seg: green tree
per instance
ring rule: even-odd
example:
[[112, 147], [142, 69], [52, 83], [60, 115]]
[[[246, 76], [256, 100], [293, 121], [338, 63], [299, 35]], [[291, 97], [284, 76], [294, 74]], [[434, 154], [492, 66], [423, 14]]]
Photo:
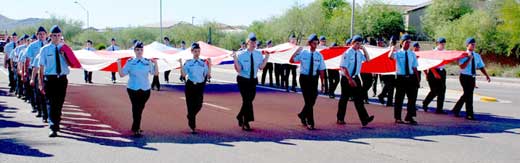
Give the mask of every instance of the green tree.
[[475, 3], [475, 0], [432, 0], [432, 4], [427, 8], [424, 17], [422, 18], [424, 26], [424, 30], [428, 36], [436, 36], [435, 32], [438, 28], [442, 28], [449, 23], [458, 19], [464, 15], [473, 11], [471, 4]]
[[507, 53], [509, 55], [515, 55], [516, 57], [520, 57], [520, 2], [513, 0], [505, 0], [501, 1], [499, 11], [499, 17], [501, 22], [497, 28], [505, 35], [504, 39], [508, 39], [507, 44], [508, 48]]

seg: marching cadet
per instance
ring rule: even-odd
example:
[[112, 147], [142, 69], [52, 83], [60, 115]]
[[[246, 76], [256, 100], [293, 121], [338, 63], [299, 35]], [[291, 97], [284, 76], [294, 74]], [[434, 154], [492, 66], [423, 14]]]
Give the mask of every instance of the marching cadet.
[[186, 42], [183, 40], [182, 39], [179, 49], [184, 50], [186, 50]]
[[18, 98], [25, 98], [24, 95], [23, 80], [22, 76], [23, 66], [22, 67], [19, 60], [22, 53], [26, 48], [27, 47], [26, 43], [29, 37], [28, 35], [24, 34], [20, 39], [18, 43], [19, 47], [18, 45], [11, 53], [10, 58], [13, 65], [15, 65], [15, 72], [14, 70], [15, 76], [16, 93], [18, 96]]
[[250, 33], [247, 40], [247, 50], [241, 51], [237, 54], [233, 53], [232, 55], [234, 59], [234, 67], [238, 74], [237, 77], [237, 84], [239, 88], [242, 99], [242, 106], [240, 111], [236, 117], [238, 121], [238, 125], [245, 131], [251, 131], [250, 122], [254, 121], [253, 105], [253, 101], [256, 95], [256, 85], [258, 84], [257, 73], [259, 69], [263, 69], [266, 65], [269, 58], [269, 54], [265, 54], [265, 58], [259, 50], [256, 50], [256, 43], [257, 39], [255, 33]]
[[196, 132], [196, 117], [197, 113], [201, 110], [203, 101], [203, 96], [204, 88], [206, 84], [206, 79], [211, 77], [211, 73], [209, 71], [209, 63], [205, 60], [199, 58], [201, 49], [198, 43], [193, 43], [191, 46], [191, 51], [193, 55], [193, 59], [187, 60], [182, 67], [181, 75], [187, 79], [185, 86], [185, 92], [187, 108], [187, 112], [188, 124], [194, 135]]
[[476, 80], [476, 69], [478, 69], [485, 75], [488, 82], [492, 82], [485, 68], [485, 65], [479, 53], [474, 52], [476, 45], [476, 40], [471, 37], [466, 40], [467, 56], [459, 60], [459, 66], [461, 70], [459, 79], [461, 84], [463, 88], [464, 93], [457, 102], [452, 111], [456, 117], [460, 117], [460, 110], [465, 103], [466, 109], [466, 119], [471, 120], [476, 120], [473, 109], [473, 94], [475, 86]]
[[302, 46], [291, 56], [290, 63], [300, 62], [300, 79], [299, 79], [305, 104], [302, 110], [298, 115], [300, 119], [302, 124], [310, 130], [314, 130], [315, 126], [313, 112], [313, 107], [316, 101], [318, 94], [318, 75], [322, 81], [324, 80], [325, 70], [326, 68], [322, 54], [320, 52], [316, 51], [318, 43], [318, 38], [316, 34], [311, 34], [308, 38], [307, 42], [310, 47], [310, 50], [302, 50]]
[[389, 54], [389, 58], [396, 61], [396, 96], [394, 109], [394, 113], [395, 123], [405, 123], [401, 120], [402, 104], [403, 106], [404, 97], [406, 94], [408, 99], [407, 108], [407, 114], [405, 118], [405, 121], [412, 125], [417, 125], [418, 123], [413, 119], [416, 115], [416, 109], [415, 105], [417, 96], [418, 80], [417, 65], [418, 67], [417, 58], [413, 51], [409, 50], [411, 41], [410, 35], [404, 34], [401, 39], [401, 47], [403, 48], [396, 52], [394, 52], [394, 46], [392, 46]]
[[[173, 46], [171, 46], [171, 42], [169, 38], [170, 37], [164, 37], [163, 40], [163, 42], [166, 46], [171, 47]], [[171, 70], [168, 70], [164, 72], [164, 77], [166, 82], [169, 83], [169, 76], [171, 72]], [[153, 82], [153, 83], [155, 82], [159, 83], [159, 79], [157, 75], [157, 79], [154, 75]], [[160, 86], [160, 84], [158, 87], [158, 91]], [[152, 86], [153, 88], [153, 85]]]
[[[327, 44], [327, 40], [325, 36], [320, 36], [319, 40], [319, 44], [317, 48], [318, 49], [324, 49], [328, 48]], [[324, 94], [328, 94], [328, 80], [325, 80], [321, 82], [321, 93]], [[325, 77], [323, 78], [328, 79], [328, 75], [326, 70], [325, 73]]]
[[60, 54], [59, 50], [63, 44], [60, 44], [60, 39], [62, 35], [61, 29], [56, 25], [51, 28], [51, 43], [46, 45], [42, 48], [40, 52], [39, 63], [39, 88], [42, 93], [46, 96], [49, 115], [48, 119], [51, 132], [49, 133], [49, 137], [57, 137], [60, 130], [61, 115], [63, 104], [65, 99], [67, 86], [68, 82], [67, 76], [69, 73], [69, 66], [66, 59], [66, 55]]
[[[88, 71], [84, 70], [84, 77], [85, 83], [90, 83], [90, 84], [94, 83], [92, 81], [92, 71]], [[86, 43], [86, 48], [85, 46], [84, 50], [90, 51], [94, 51], [96, 50], [92, 47], [93, 43], [91, 40], [87, 40]]]
[[243, 40], [240, 45], [240, 49], [237, 51], [242, 51], [246, 49], [246, 44]]
[[[272, 62], [268, 62], [262, 72], [261, 84], [264, 85], [265, 85], [266, 75], [269, 75], [269, 86], [272, 87], [273, 87], [273, 74], [274, 64]], [[266, 48], [271, 48], [272, 46], [272, 40], [268, 40], [266, 44]]]
[[[111, 44], [107, 49], [106, 47], [107, 51], [119, 51], [120, 49], [120, 47], [116, 44], [116, 40], [117, 39], [113, 38], [111, 40]], [[116, 72], [111, 72], [111, 80], [114, 85], [116, 82]]]
[[[282, 87], [285, 87], [286, 91], [289, 92], [289, 76], [292, 75], [292, 84], [291, 91], [296, 92], [297, 81], [297, 77], [296, 71], [298, 67], [297, 65], [289, 64], [282, 64]], [[289, 43], [296, 45], [297, 45], [296, 35], [292, 34], [291, 35], [289, 38]]]
[[[384, 105], [386, 104], [386, 107], [393, 107], [394, 105], [394, 95], [395, 85], [396, 75], [394, 74], [381, 74], [381, 81], [382, 81], [384, 85], [380, 94], [378, 95], [378, 99], [381, 104]], [[393, 36], [389, 39], [391, 47], [392, 46], [396, 46], [397, 44], [397, 37]], [[391, 52], [394, 52], [398, 50], [394, 48], [390, 48], [394, 50], [394, 51]], [[385, 96], [387, 99], [386, 103], [385, 101]]]
[[[25, 93], [24, 93], [27, 103], [28, 101], [31, 105], [32, 111], [34, 113], [38, 112], [38, 110], [35, 105], [34, 90], [32, 86], [30, 85], [30, 81], [32, 72], [32, 68], [30, 65], [32, 59], [36, 55], [32, 54], [28, 54], [29, 50], [29, 48], [31, 48], [32, 43], [37, 42], [37, 36], [33, 34], [30, 39], [30, 40], [26, 41], [27, 46], [28, 47], [23, 50], [21, 55], [19, 57], [19, 64], [21, 68], [21, 76], [23, 80], [23, 86], [25, 89]], [[38, 116], [36, 117], [42, 117], [40, 116], [36, 115]]]
[[[336, 97], [335, 92], [335, 91], [337, 87], [340, 82], [340, 73], [338, 70], [334, 69], [327, 69], [327, 73], [328, 87], [328, 94], [329, 98], [333, 99]], [[337, 43], [333, 43], [332, 47], [334, 47], [338, 46]], [[347, 39], [346, 43], [348, 41]], [[348, 44], [350, 44], [349, 42]]]
[[[343, 54], [342, 59], [340, 65], [340, 71], [342, 72], [341, 85], [341, 97], [338, 104], [337, 120], [337, 124], [343, 125], [346, 124], [344, 119], [345, 117], [347, 105], [349, 97], [353, 96], [356, 109], [361, 122], [364, 127], [373, 120], [375, 116], [369, 116], [364, 106], [363, 99], [364, 94], [363, 92], [363, 88], [361, 84], [360, 75], [362, 63], [363, 62], [370, 60], [368, 53], [364, 47], [361, 44], [363, 40], [358, 34], [352, 38], [352, 46]], [[362, 54], [361, 49], [363, 52]]]
[[46, 108], [42, 107], [41, 103], [45, 101], [41, 101], [40, 90], [39, 92], [38, 86], [38, 82], [33, 79], [39, 79], [35, 77], [38, 72], [37, 64], [35, 65], [36, 56], [37, 57], [41, 49], [45, 44], [45, 39], [47, 35], [47, 32], [44, 27], [40, 26], [37, 31], [36, 34], [36, 41], [32, 42], [28, 47], [26, 51], [25, 57], [25, 61], [28, 69], [27, 74], [28, 79], [30, 87], [32, 91], [32, 104], [33, 108], [37, 111], [37, 113], [36, 117], [43, 117], [46, 119], [48, 114], [46, 112]]
[[16, 32], [13, 32], [11, 36], [11, 38], [10, 42], [5, 45], [4, 48], [4, 54], [5, 52], [4, 61], [4, 68], [7, 68], [9, 73], [8, 76], [9, 80], [9, 84], [10, 88], [9, 92], [12, 93], [15, 91], [14, 69], [14, 65], [11, 64], [10, 55], [12, 51], [16, 48], [18, 39], [17, 34]]
[[[445, 114], [445, 110], [444, 112], [443, 108], [445, 98], [446, 88], [446, 70], [444, 69], [445, 65], [429, 69], [426, 73], [428, 83], [430, 87], [430, 91], [424, 100], [423, 103], [422, 107], [426, 113], [428, 110], [428, 106], [435, 97], [437, 97], [437, 107], [435, 113], [441, 114]], [[436, 43], [437, 45], [434, 51], [444, 51], [445, 49], [446, 39], [441, 37], [437, 39]]]
[[[414, 42], [412, 45], [413, 49], [411, 50], [414, 52], [419, 52], [421, 48], [419, 42]], [[422, 77], [422, 72], [420, 71], [418, 71], [418, 80], [419, 84], [420, 84]], [[418, 85], [418, 90], [420, 87], [420, 85]]]
[[157, 63], [155, 59], [150, 60], [150, 59], [143, 58], [143, 43], [138, 40], [134, 46], [135, 57], [128, 60], [124, 67], [122, 69], [121, 59], [117, 59], [118, 71], [120, 77], [124, 77], [129, 74], [129, 78], [127, 86], [127, 90], [132, 106], [133, 123], [132, 124], [131, 130], [134, 136], [138, 137], [142, 135], [142, 131], [140, 128], [142, 114], [146, 103], [150, 96], [150, 88], [149, 75], [159, 75]]

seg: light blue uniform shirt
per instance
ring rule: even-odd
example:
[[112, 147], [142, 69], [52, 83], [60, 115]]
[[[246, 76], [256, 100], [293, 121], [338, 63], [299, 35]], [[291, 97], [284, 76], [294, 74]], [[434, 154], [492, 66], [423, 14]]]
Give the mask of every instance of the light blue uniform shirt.
[[396, 61], [396, 74], [399, 75], [405, 75], [406, 71], [405, 67], [406, 63], [406, 54], [405, 56], [406, 52], [408, 56], [408, 64], [409, 74], [406, 75], [413, 75], [414, 73], [413, 68], [417, 68], [418, 67], [418, 63], [416, 55], [413, 51], [409, 50], [405, 51], [401, 49], [400, 51], [396, 52], [395, 52], [393, 57]]
[[[238, 55], [238, 62], [240, 66], [241, 71], [239, 75], [240, 76], [246, 78], [251, 79], [250, 74], [251, 71], [253, 71], [254, 75], [253, 79], [257, 77], [257, 73], [260, 66], [263, 62], [264, 58], [260, 51], [256, 50], [254, 50], [251, 52], [247, 50], [243, 50], [245, 51], [240, 51]], [[254, 66], [254, 70], [251, 70], [251, 55], [253, 55]]]
[[[64, 55], [58, 54], [56, 54], [56, 47], [58, 50], [62, 47], [62, 43], [57, 45], [51, 43], [44, 46], [40, 51], [39, 63], [40, 67], [44, 65], [44, 75], [60, 75], [60, 76], [64, 75], [68, 75], [70, 71]], [[61, 68], [61, 74], [57, 74], [57, 65], [55, 55], [59, 55], [60, 64]]]
[[[305, 75], [310, 75], [310, 70], [309, 72], [310, 67], [311, 55], [311, 51], [309, 50], [304, 50], [295, 56], [293, 60], [296, 62], [300, 62], [300, 74]], [[321, 53], [317, 51], [316, 50], [313, 54], [312, 62], [313, 61], [314, 62], [313, 65], [312, 76], [314, 76], [318, 74], [317, 71], [320, 70], [325, 70], [326, 68], [323, 57]]]
[[123, 73], [129, 75], [129, 79], [128, 81], [127, 88], [128, 88], [135, 91], [140, 90], [146, 91], [151, 89], [151, 86], [149, 80], [149, 75], [153, 75], [155, 74], [154, 65], [149, 59], [143, 58], [140, 59], [134, 58], [130, 59], [129, 59], [123, 68]]
[[20, 56], [23, 51], [26, 47], [26, 45], [19, 45], [21, 46], [17, 46], [11, 53], [9, 57], [13, 62], [18, 62], [20, 58]]
[[19, 50], [18, 55], [17, 57], [19, 58], [17, 59], [19, 63], [20, 62], [25, 63], [25, 57], [26, 53], [25, 53], [27, 49], [28, 46], [27, 45], [23, 45]]
[[10, 42], [4, 46], [4, 51], [6, 55], [6, 56], [10, 57], [11, 52], [15, 49], [14, 45], [15, 45], [13, 41]]
[[[358, 50], [354, 50], [353, 48], [349, 48], [343, 55], [340, 63], [340, 67], [342, 67], [346, 68], [351, 76], [351, 77], [359, 75], [361, 70], [362, 62], [366, 61], [366, 59], [365, 55]], [[353, 72], [356, 59], [355, 57], [357, 57], [357, 63], [356, 72]], [[346, 74], [343, 74], [343, 76], [346, 76]]]
[[90, 48], [86, 47], [85, 49], [84, 47], [84, 50], [91, 51], [95, 51], [95, 49], [91, 47]]
[[203, 83], [205, 80], [206, 76], [208, 72], [208, 66], [204, 59], [190, 59], [186, 61], [183, 67], [183, 71], [186, 73], [187, 77], [187, 79], [195, 83]]
[[116, 51], [120, 50], [120, 47], [116, 45], [112, 45], [107, 48], [105, 49], [108, 51]]
[[30, 44], [29, 45], [26, 50], [23, 58], [21, 59], [25, 60], [26, 58], [29, 59], [29, 62], [32, 67], [33, 63], [35, 57], [37, 56], [40, 51], [40, 50], [45, 44], [45, 42], [38, 40], [36, 41], [35, 41]]
[[[466, 75], [473, 76], [472, 71], [473, 66], [471, 62], [471, 60], [469, 60], [469, 57], [466, 57], [459, 59], [459, 65], [461, 65], [467, 61], [469, 62], [466, 67], [466, 68], [460, 70], [460, 73]], [[473, 58], [474, 56], [476, 68], [475, 70], [475, 74], [477, 69], [480, 69], [485, 67], [485, 65], [480, 55], [480, 54], [473, 52], [472, 51]], [[471, 53], [471, 52], [467, 51], [467, 53]]]

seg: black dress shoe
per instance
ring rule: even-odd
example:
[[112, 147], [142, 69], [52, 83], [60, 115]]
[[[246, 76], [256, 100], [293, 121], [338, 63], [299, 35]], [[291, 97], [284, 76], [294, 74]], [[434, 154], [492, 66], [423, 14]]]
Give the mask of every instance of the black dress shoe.
[[244, 122], [242, 128], [244, 131], [252, 131], [251, 126], [250, 128], [249, 122]]
[[428, 112], [428, 106], [423, 104], [422, 109], [425, 111], [423, 112]]
[[236, 117], [236, 118], [238, 122], [238, 126], [241, 127], [243, 126], [243, 122], [242, 118], [238, 117]]
[[39, 118], [42, 117], [42, 114], [37, 114], [35, 117]]
[[299, 114], [297, 115], [300, 120], [302, 124], [302, 125], [306, 126], [307, 124], [307, 123], [304, 117], [302, 116], [304, 115]]
[[313, 125], [308, 125], [307, 128], [309, 130], [316, 130], [315, 126]]
[[404, 124], [404, 122], [400, 119], [396, 119], [395, 122], [397, 124]]
[[411, 118], [405, 118], [405, 122], [406, 121], [411, 125], [417, 125], [418, 123], [418, 122], [414, 120], [414, 119], [410, 117]]
[[473, 116], [466, 116], [466, 119], [469, 120], [475, 120], [477, 119]]
[[366, 120], [362, 121], [362, 126], [364, 127], [374, 120], [375, 117], [373, 116], [369, 116]]
[[337, 120], [337, 124], [340, 125], [344, 125], [347, 123], [343, 120]]
[[49, 133], [49, 137], [53, 138], [58, 136], [57, 132], [56, 131], [52, 131]]
[[195, 128], [192, 128], [191, 130], [191, 134], [197, 134], [197, 130], [196, 132]]
[[43, 119], [42, 122], [44, 123], [48, 123], [48, 120], [47, 119]]
[[380, 96], [378, 96], [378, 98], [379, 102], [383, 105], [385, 105], [384, 97]]

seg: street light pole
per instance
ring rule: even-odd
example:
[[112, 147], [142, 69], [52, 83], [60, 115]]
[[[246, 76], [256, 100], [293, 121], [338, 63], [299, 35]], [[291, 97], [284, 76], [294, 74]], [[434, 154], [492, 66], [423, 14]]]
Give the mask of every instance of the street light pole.
[[351, 20], [351, 33], [350, 37], [352, 38], [354, 33], [354, 27], [355, 19], [354, 21], [355, 17], [354, 19], [355, 9], [355, 0], [352, 0], [352, 5]]
[[164, 38], [163, 35], [163, 27], [162, 12], [162, 0], [160, 0], [160, 32], [161, 38], [160, 39]]
[[194, 21], [195, 17], [193, 15], [192, 17], [192, 25], [194, 25]]
[[87, 22], [86, 20], [87, 25], [86, 29], [87, 33], [87, 39], [89, 39], [89, 36], [88, 31], [90, 27], [89, 22], [89, 12], [82, 4], [77, 1], [73, 2], [77, 4], [85, 11], [86, 11], [87, 17]]

